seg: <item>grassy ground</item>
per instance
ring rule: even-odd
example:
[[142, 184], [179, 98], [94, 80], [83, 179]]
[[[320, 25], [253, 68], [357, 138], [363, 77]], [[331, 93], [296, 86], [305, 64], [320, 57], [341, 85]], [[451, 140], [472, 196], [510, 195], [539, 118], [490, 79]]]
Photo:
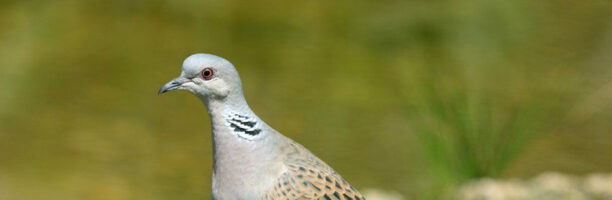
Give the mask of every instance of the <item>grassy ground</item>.
[[578, 1], [351, 1], [159, 1], [0, 1], [0, 180], [0, 196], [6, 199], [210, 199], [211, 149], [208, 120], [204, 106], [185, 92], [156, 97], [159, 86], [179, 74], [181, 60], [191, 53], [208, 52], [226, 57], [236, 65], [242, 77], [247, 98], [255, 111], [272, 126], [303, 144], [331, 165], [358, 188], [380, 188], [397, 191], [412, 199], [437, 199], [447, 197], [458, 184], [480, 177], [527, 177], [548, 170], [579, 174], [612, 170], [612, 159], [606, 154], [612, 150], [612, 2], [598, 0]]

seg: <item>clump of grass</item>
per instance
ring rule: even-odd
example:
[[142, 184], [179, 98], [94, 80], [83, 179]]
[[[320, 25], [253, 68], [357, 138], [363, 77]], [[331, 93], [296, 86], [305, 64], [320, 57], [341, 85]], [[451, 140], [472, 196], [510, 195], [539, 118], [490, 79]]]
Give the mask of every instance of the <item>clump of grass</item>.
[[[409, 130], [418, 137], [425, 153], [435, 185], [444, 188], [452, 187], [471, 179], [483, 177], [497, 177], [534, 141], [547, 133], [547, 129], [559, 119], [559, 114], [566, 112], [570, 105], [574, 103], [574, 98], [563, 98], [574, 95], [565, 88], [574, 88], [567, 83], [575, 76], [563, 71], [570, 68], [549, 70], [555, 62], [532, 56], [525, 52], [524, 48], [539, 41], [532, 36], [538, 32], [529, 21], [521, 21], [529, 14], [511, 9], [498, 12], [502, 7], [491, 5], [484, 5], [476, 9], [481, 11], [480, 18], [467, 15], [456, 15], [454, 20], [463, 22], [450, 28], [444, 22], [429, 21], [428, 26], [415, 28], [413, 45], [407, 48], [405, 55], [393, 64], [402, 70], [397, 76], [397, 82], [401, 84], [397, 91], [404, 99], [404, 109], [411, 122]], [[500, 31], [512, 26], [517, 28], [512, 30]], [[513, 9], [518, 5], [503, 5]], [[517, 20], [525, 23], [516, 24]]]
[[[539, 95], [530, 95], [529, 88], [525, 89], [527, 94], [515, 97], [510, 94], [499, 94], [491, 88], [475, 88], [460, 80], [446, 82], [430, 80], [421, 77], [442, 78], [444, 75], [429, 72], [423, 73], [415, 73], [410, 93], [406, 100], [406, 110], [411, 122], [409, 130], [416, 135], [422, 145], [426, 159], [429, 163], [434, 184], [442, 188], [451, 188], [470, 179], [485, 177], [498, 177], [517, 157], [524, 150], [535, 140], [545, 135], [547, 126], [558, 118], [553, 115], [558, 112], [558, 107], [538, 104]], [[485, 84], [494, 84], [494, 80], [488, 80]], [[497, 82], [503, 87], [507, 84]]]

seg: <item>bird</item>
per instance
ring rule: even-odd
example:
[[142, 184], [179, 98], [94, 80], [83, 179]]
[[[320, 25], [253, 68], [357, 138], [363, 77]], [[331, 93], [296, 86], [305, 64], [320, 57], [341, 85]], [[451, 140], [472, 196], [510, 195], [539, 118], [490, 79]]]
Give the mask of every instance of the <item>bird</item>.
[[158, 91], [158, 95], [175, 90], [185, 90], [199, 98], [206, 107], [211, 121], [211, 129], [213, 149], [213, 164], [211, 197], [216, 200], [260, 200], [282, 199], [361, 200], [366, 199], [333, 169], [303, 146], [282, 134], [271, 127], [254, 113], [247, 103], [243, 94], [241, 79], [234, 65], [224, 58], [215, 55], [203, 53], [197, 53], [187, 57], [183, 62], [180, 76], [163, 85]]

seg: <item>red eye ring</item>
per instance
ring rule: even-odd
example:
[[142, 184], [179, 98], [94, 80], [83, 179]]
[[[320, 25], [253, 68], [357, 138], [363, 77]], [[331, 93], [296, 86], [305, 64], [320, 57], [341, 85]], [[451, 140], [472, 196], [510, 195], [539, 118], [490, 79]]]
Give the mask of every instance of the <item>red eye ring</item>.
[[206, 69], [202, 70], [201, 74], [204, 79], [206, 80], [210, 80], [213, 76], [214, 73], [213, 72], [212, 68], [204, 68]]

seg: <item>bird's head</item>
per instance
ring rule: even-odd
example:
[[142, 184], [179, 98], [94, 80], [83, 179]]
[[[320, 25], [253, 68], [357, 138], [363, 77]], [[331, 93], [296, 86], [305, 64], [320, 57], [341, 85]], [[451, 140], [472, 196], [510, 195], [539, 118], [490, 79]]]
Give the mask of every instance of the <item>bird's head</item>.
[[203, 99], [223, 99], [233, 93], [239, 93], [241, 96], [241, 82], [238, 73], [232, 64], [224, 58], [210, 54], [198, 53], [190, 56], [185, 59], [182, 65], [182, 71], [180, 76], [167, 83], [159, 89], [158, 94], [160, 94], [174, 90], [185, 90]]

